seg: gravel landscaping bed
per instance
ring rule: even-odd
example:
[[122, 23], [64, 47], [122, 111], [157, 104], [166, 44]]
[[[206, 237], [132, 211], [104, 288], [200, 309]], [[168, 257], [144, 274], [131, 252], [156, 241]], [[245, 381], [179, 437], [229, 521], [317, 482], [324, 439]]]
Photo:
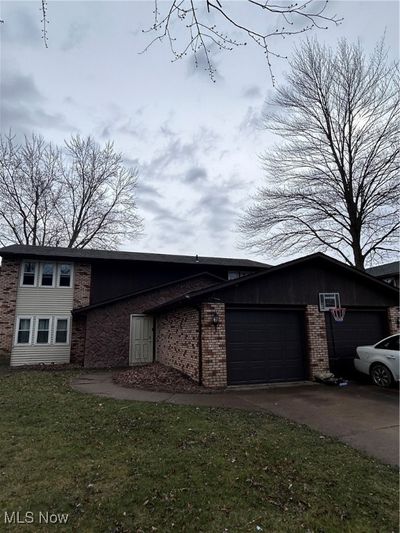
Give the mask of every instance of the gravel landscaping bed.
[[192, 380], [177, 370], [163, 365], [159, 363], [154, 363], [146, 365], [133, 367], [129, 369], [117, 372], [113, 376], [113, 381], [123, 386], [160, 392], [187, 393], [194, 393], [211, 392], [200, 386]]

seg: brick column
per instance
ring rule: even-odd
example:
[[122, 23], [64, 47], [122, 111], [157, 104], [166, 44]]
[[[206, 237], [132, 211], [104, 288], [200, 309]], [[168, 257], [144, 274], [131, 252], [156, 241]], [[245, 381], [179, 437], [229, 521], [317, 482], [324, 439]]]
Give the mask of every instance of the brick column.
[[[73, 309], [86, 306], [90, 304], [91, 272], [91, 263], [75, 263], [74, 268], [74, 286]], [[85, 352], [86, 326], [86, 317], [79, 317], [72, 317], [71, 344], [71, 352], [70, 359], [71, 363], [83, 365]]]
[[[205, 387], [214, 388], [221, 388], [227, 385], [226, 349], [225, 332], [225, 304], [221, 303], [203, 303], [201, 311], [201, 322], [202, 336], [201, 340], [202, 348], [202, 383]], [[216, 327], [212, 322], [215, 311], [218, 315], [219, 323]]]
[[14, 331], [17, 294], [19, 278], [19, 271], [20, 261], [6, 258], [3, 258], [0, 270], [0, 357], [10, 354], [12, 348]]
[[314, 305], [307, 305], [306, 310], [307, 341], [310, 370], [310, 378], [315, 378], [316, 373], [329, 371], [329, 360], [327, 338], [326, 334], [325, 313], [319, 311], [318, 306]]
[[400, 329], [399, 325], [400, 315], [400, 307], [395, 306], [393, 307], [389, 307], [387, 310], [388, 318], [389, 330], [389, 334], [392, 335], [398, 333]]

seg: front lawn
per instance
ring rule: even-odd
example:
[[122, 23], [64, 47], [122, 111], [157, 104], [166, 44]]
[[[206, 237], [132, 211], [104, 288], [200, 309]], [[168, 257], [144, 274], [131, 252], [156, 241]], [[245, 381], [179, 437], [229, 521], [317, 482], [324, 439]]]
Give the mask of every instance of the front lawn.
[[[116, 401], [80, 394], [71, 390], [68, 385], [72, 372], [17, 372], [0, 374], [0, 530], [107, 532], [248, 532], [306, 531], [317, 532], [397, 531], [397, 475], [394, 470], [318, 433], [275, 417], [242, 411]], [[3, 512], [32, 511], [36, 518], [39, 511], [69, 514], [68, 524], [63, 526], [36, 525], [5, 526]]]

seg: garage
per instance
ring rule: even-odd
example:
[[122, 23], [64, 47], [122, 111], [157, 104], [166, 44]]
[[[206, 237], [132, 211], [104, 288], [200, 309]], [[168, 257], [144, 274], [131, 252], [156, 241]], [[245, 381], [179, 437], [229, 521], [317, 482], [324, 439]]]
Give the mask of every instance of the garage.
[[304, 311], [300, 310], [244, 309], [226, 309], [226, 338], [227, 378], [228, 384], [251, 384], [303, 380], [307, 378], [304, 335]]
[[355, 373], [353, 362], [356, 352], [356, 347], [362, 345], [371, 345], [388, 335], [386, 310], [351, 309], [347, 309], [343, 322], [335, 322], [330, 313], [326, 313], [325, 318], [326, 322], [328, 349], [330, 369], [336, 376], [352, 377]]

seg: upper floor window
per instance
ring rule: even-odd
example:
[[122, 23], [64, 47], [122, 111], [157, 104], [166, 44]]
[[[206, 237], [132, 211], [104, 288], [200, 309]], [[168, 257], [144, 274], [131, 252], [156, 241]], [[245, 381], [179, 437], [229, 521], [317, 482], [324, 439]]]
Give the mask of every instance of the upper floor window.
[[35, 285], [36, 263], [32, 262], [24, 262], [23, 264], [22, 277], [22, 285], [25, 286], [33, 286]]
[[43, 287], [56, 288], [54, 287], [70, 288], [72, 285], [73, 271], [73, 267], [72, 263], [40, 262], [23, 261], [22, 266], [20, 283], [22, 287]]
[[43, 286], [52, 287], [54, 283], [54, 264], [52, 263], [42, 263], [41, 268], [41, 280], [40, 285]]
[[251, 272], [243, 271], [228, 271], [228, 280], [234, 280], [239, 278], [245, 276]]
[[72, 268], [70, 264], [60, 264], [59, 267], [59, 276], [58, 285], [61, 287], [70, 287], [71, 285], [71, 280]]

